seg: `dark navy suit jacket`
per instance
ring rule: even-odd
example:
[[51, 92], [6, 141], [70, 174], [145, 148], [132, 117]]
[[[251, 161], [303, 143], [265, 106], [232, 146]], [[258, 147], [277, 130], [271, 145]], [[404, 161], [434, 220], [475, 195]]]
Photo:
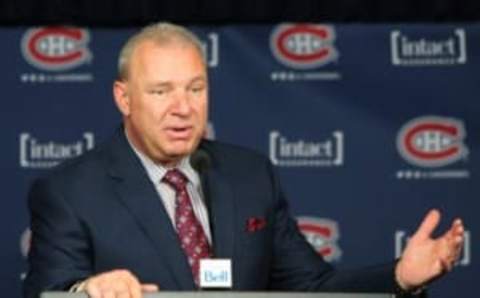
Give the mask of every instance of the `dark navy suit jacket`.
[[[194, 290], [195, 286], [189, 266], [181, 248], [174, 228], [154, 187], [142, 165], [128, 143], [121, 128], [110, 141], [78, 158], [65, 163], [34, 183], [29, 194], [29, 206], [31, 214], [32, 243], [29, 258], [29, 270], [24, 285], [25, 297], [36, 297], [44, 290], [67, 290], [73, 283], [98, 273], [116, 269], [128, 269], [143, 283], [155, 283], [163, 290]], [[269, 160], [264, 156], [242, 148], [203, 140], [200, 146], [210, 156], [210, 165], [203, 175], [211, 224], [215, 258], [231, 258], [233, 267], [233, 290], [351, 291], [376, 292], [391, 292], [394, 286], [393, 263], [352, 271], [338, 272], [315, 253], [299, 232], [289, 213], [288, 206]], [[247, 222], [254, 217], [266, 223], [263, 228], [248, 230]]]

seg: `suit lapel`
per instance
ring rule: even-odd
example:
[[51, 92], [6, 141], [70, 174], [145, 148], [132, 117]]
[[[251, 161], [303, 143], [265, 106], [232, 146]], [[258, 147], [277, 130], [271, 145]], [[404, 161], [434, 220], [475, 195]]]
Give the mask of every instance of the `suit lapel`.
[[112, 176], [114, 185], [119, 198], [135, 218], [138, 224], [155, 247], [179, 288], [183, 290], [191, 290], [195, 289], [190, 268], [181, 248], [176, 232], [172, 225], [171, 221], [154, 187], [140, 162], [135, 155], [121, 131], [114, 142], [112, 149], [112, 157], [110, 165], [110, 175]]
[[205, 150], [209, 157], [209, 169], [201, 176], [204, 180], [203, 187], [206, 197], [206, 202], [209, 210], [210, 218], [210, 224], [212, 228], [212, 232], [214, 255], [215, 258], [223, 258], [232, 260], [232, 274], [234, 281], [234, 288], [238, 288], [239, 284], [239, 280], [234, 280], [239, 276], [239, 268], [235, 256], [235, 244], [236, 230], [235, 226], [236, 218], [235, 199], [231, 181], [226, 174], [221, 162], [218, 160], [221, 156], [221, 152], [215, 152], [214, 148], [210, 142], [205, 141], [200, 144], [200, 150]]
[[212, 221], [211, 225], [213, 228], [214, 253], [216, 258], [225, 258], [232, 259], [234, 255], [234, 242], [235, 232], [234, 225], [235, 221], [234, 204], [234, 196], [229, 181], [218, 171], [213, 169], [206, 172], [206, 187], [211, 205], [210, 210], [211, 214], [210, 219]]

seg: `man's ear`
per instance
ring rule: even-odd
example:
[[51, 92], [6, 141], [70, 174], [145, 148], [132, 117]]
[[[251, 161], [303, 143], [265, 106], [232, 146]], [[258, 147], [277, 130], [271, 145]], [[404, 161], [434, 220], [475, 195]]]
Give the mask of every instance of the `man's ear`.
[[127, 83], [123, 81], [116, 80], [113, 85], [113, 93], [116, 105], [119, 110], [122, 114], [124, 116], [129, 116], [130, 112], [130, 98], [128, 92]]

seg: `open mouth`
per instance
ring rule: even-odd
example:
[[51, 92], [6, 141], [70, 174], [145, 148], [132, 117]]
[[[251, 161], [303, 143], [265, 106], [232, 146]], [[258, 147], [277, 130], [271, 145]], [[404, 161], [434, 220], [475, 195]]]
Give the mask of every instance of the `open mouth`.
[[169, 137], [176, 140], [182, 140], [189, 139], [191, 136], [193, 131], [193, 127], [191, 126], [186, 126], [182, 127], [170, 127], [166, 129], [166, 132]]

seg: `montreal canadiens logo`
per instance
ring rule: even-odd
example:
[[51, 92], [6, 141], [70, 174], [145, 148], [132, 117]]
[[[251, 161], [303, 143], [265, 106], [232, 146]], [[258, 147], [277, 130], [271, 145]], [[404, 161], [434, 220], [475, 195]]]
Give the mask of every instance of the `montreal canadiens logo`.
[[278, 61], [292, 68], [305, 69], [312, 69], [326, 64], [337, 59], [338, 54], [333, 44], [335, 40], [335, 35], [333, 27], [325, 25], [311, 24], [283, 24], [276, 27], [273, 31], [270, 38], [270, 44], [272, 52]]
[[336, 222], [328, 219], [311, 217], [297, 217], [297, 224], [301, 232], [309, 243], [310, 243], [317, 253], [321, 255], [327, 261], [331, 261], [338, 260], [341, 256], [342, 252], [338, 246], [337, 241], [339, 238], [339, 230]]
[[27, 30], [24, 35], [21, 42], [21, 48], [24, 58], [32, 65], [40, 69], [50, 71], [62, 71], [71, 69], [87, 62], [91, 60], [91, 54], [87, 46], [90, 39], [88, 30], [70, 27], [42, 27]]
[[466, 157], [468, 154], [468, 150], [464, 143], [466, 135], [463, 123], [461, 121], [451, 118], [431, 116], [426, 116], [413, 119], [404, 125], [401, 129], [397, 137], [397, 147], [400, 154], [407, 161], [414, 165], [426, 167], [439, 167], [448, 165]]

